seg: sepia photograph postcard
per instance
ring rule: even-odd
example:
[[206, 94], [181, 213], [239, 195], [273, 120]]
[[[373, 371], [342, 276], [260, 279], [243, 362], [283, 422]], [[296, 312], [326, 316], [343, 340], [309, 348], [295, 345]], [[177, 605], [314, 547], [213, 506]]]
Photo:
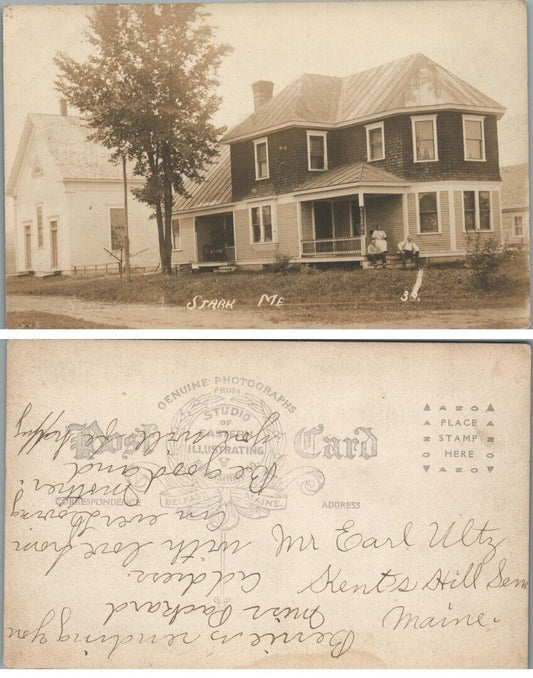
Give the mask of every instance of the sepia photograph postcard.
[[320, 328], [524, 328], [530, 326], [527, 79], [527, 6], [522, 0], [378, 0], [365, 2], [276, 2], [183, 4], [19, 5], [4, 9], [4, 81], [6, 233], [6, 303], [8, 328], [113, 328], [117, 329]]
[[[6, 437], [4, 664], [11, 668], [527, 668], [530, 408], [530, 346], [517, 344], [408, 344], [323, 342], [21, 341], [8, 342], [8, 404]], [[387, 380], [375, 379], [386, 364]]]

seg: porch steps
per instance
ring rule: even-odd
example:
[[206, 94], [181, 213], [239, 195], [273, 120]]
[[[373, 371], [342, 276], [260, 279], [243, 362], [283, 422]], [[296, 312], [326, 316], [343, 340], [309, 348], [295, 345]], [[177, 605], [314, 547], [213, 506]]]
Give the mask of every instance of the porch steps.
[[231, 273], [235, 271], [237, 267], [234, 265], [228, 264], [224, 264], [220, 266], [216, 269], [217, 274], [218, 273]]
[[[393, 254], [387, 253], [387, 261], [386, 268], [393, 269], [403, 269], [403, 263], [400, 254], [395, 253]], [[375, 267], [366, 260], [362, 261], [362, 268], [366, 269]], [[409, 260], [406, 264], [406, 268], [415, 268], [413, 263]], [[381, 268], [383, 264], [378, 264], [378, 267]]]

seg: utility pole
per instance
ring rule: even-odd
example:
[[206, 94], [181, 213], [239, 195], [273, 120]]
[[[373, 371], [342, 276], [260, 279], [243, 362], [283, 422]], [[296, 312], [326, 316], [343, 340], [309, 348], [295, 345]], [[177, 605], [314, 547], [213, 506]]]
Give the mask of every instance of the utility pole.
[[128, 212], [128, 186], [127, 181], [126, 158], [125, 154], [122, 156], [123, 174], [124, 202], [124, 262], [125, 278], [127, 282], [130, 282], [130, 254], [129, 235]]

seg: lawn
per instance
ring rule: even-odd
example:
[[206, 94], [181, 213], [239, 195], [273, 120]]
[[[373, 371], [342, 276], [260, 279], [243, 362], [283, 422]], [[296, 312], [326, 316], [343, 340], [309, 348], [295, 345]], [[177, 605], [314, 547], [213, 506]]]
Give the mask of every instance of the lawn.
[[[256, 308], [262, 294], [276, 294], [284, 298], [284, 307], [310, 307], [319, 316], [321, 307], [349, 305], [354, 309], [369, 310], [401, 310], [404, 306], [401, 297], [405, 290], [411, 290], [417, 273], [412, 269], [349, 269], [331, 268], [326, 270], [311, 269], [285, 273], [237, 271], [229, 274], [219, 274], [210, 272], [194, 273], [182, 273], [166, 277], [159, 274], [135, 275], [129, 284], [115, 276], [90, 277], [12, 278], [7, 280], [7, 293], [72, 296], [92, 301], [184, 306], [198, 294], [204, 299], [236, 299], [235, 308]], [[501, 270], [501, 278], [498, 283], [487, 289], [478, 290], [472, 285], [470, 272], [461, 266], [433, 266], [426, 268], [420, 294], [419, 309], [434, 310], [523, 306], [529, 297], [529, 274], [525, 259], [516, 257], [507, 259]]]
[[123, 326], [114, 326], [98, 324], [90, 322], [64, 315], [31, 311], [29, 312], [7, 312], [7, 326], [11, 329], [123, 329]]

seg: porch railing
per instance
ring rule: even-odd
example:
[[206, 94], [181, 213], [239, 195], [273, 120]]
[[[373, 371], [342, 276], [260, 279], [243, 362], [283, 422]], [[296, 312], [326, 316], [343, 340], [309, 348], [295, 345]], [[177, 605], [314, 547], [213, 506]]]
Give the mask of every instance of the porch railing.
[[363, 241], [363, 237], [353, 237], [329, 239], [322, 239], [306, 240], [302, 241], [302, 256], [315, 256], [344, 255], [360, 255], [364, 247]]

